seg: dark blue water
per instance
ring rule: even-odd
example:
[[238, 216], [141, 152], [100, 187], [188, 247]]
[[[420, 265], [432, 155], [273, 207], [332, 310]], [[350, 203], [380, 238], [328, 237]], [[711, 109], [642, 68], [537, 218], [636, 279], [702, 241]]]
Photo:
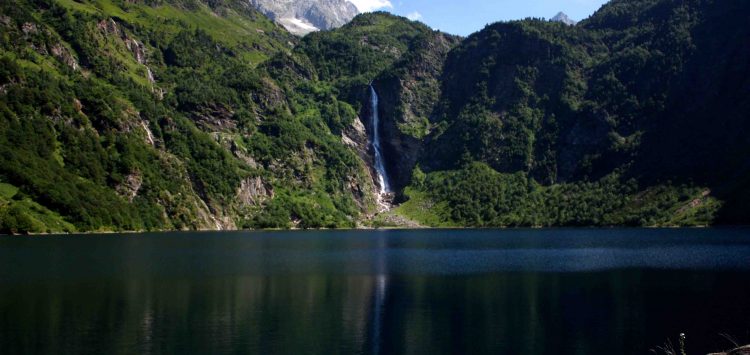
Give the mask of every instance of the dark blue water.
[[564, 229], [558, 230], [357, 231], [198, 233], [46, 237], [0, 237], [0, 354], [32, 353], [111, 354], [122, 353], [303, 354], [644, 354], [686, 332], [688, 354], [702, 354], [732, 347], [722, 334], [750, 344], [750, 229], [645, 230], [641, 229]]

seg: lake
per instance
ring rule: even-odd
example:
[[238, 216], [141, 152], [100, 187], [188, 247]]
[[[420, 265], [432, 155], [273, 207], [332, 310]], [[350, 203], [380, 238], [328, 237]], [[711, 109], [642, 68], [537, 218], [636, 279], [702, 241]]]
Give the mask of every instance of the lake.
[[229, 354], [643, 354], [686, 332], [688, 354], [703, 354], [732, 347], [722, 333], [750, 344], [750, 229], [590, 229], [358, 231], [167, 233], [132, 235], [21, 237], [0, 237], [0, 354], [130, 354], [134, 353]]

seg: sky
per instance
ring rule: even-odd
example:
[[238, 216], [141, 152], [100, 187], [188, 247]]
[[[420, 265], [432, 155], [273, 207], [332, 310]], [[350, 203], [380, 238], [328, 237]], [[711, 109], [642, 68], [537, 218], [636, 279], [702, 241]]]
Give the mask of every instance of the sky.
[[579, 21], [586, 18], [602, 6], [608, 0], [350, 0], [362, 12], [382, 10], [423, 22], [431, 27], [448, 33], [461, 35], [465, 36], [482, 29], [485, 25], [499, 21], [515, 20], [531, 17], [551, 18], [561, 11], [567, 14], [572, 20]]

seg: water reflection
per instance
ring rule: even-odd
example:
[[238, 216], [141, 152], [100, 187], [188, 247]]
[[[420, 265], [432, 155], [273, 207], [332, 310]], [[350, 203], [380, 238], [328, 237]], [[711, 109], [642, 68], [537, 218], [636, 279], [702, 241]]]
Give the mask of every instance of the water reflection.
[[374, 253], [375, 254], [376, 276], [376, 286], [373, 293], [373, 299], [374, 309], [372, 315], [372, 335], [370, 341], [372, 344], [371, 353], [375, 355], [381, 354], [381, 345], [383, 330], [383, 319], [385, 312], [385, 302], [388, 283], [388, 273], [386, 261], [387, 240], [385, 233], [380, 233], [377, 237], [377, 248]]
[[[351, 354], [431, 353], [626, 354], [642, 353], [683, 331], [689, 334], [691, 354], [721, 349], [727, 345], [718, 333], [727, 333], [741, 340], [750, 340], [750, 287], [745, 282], [750, 274], [746, 269], [705, 267], [696, 269], [694, 260], [668, 268], [633, 267], [622, 269], [602, 268], [576, 272], [509, 270], [491, 265], [512, 265], [514, 260], [485, 260], [478, 251], [538, 250], [536, 266], [550, 264], [548, 249], [563, 250], [562, 256], [576, 255], [576, 259], [555, 261], [554, 265], [595, 264], [599, 254], [582, 252], [600, 249], [599, 244], [577, 241], [568, 247], [557, 241], [533, 243], [509, 236], [500, 243], [483, 235], [402, 239], [386, 231], [332, 238], [323, 236], [267, 238], [228, 238], [86, 239], [72, 241], [0, 239], [0, 296], [0, 353], [102, 353]], [[722, 247], [712, 243], [677, 243], [666, 237], [655, 242], [637, 238], [630, 245], [618, 239], [608, 241], [629, 253], [668, 251], [676, 247], [688, 250], [692, 259], [703, 260]], [[743, 259], [741, 238], [730, 238], [718, 255]], [[429, 270], [433, 272], [407, 272], [403, 270]]]

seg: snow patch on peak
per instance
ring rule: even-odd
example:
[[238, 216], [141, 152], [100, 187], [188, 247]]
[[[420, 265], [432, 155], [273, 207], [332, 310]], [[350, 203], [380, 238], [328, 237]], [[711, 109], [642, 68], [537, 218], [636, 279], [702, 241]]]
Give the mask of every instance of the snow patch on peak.
[[311, 32], [319, 30], [327, 30], [339, 27], [347, 23], [359, 13], [357, 7], [351, 2], [347, 0], [250, 0], [250, 3], [273, 20], [285, 27], [291, 32], [297, 35], [304, 35]]
[[319, 31], [320, 29], [305, 21], [297, 18], [282, 18], [276, 21], [283, 26], [290, 32], [296, 35], [303, 36], [307, 34], [312, 32]]

